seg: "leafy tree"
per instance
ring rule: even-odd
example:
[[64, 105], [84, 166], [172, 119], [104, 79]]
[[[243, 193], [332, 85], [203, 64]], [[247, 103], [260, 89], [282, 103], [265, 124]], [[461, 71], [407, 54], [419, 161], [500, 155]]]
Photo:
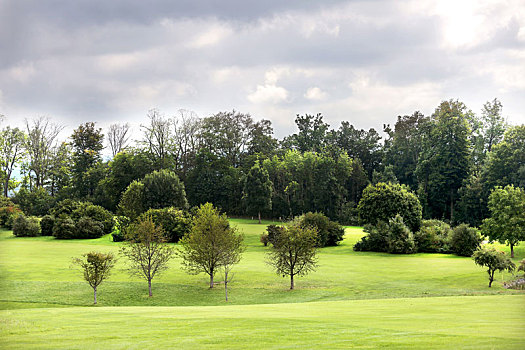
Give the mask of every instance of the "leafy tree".
[[463, 256], [470, 256], [481, 246], [482, 238], [478, 229], [470, 227], [466, 224], [460, 224], [454, 228], [451, 236], [450, 243], [450, 247], [453, 252], [458, 255]]
[[390, 219], [389, 224], [389, 233], [387, 237], [387, 251], [390, 253], [406, 254], [415, 253], [417, 250], [415, 243], [413, 234], [410, 230], [404, 223], [402, 218], [398, 213], [394, 218]]
[[98, 171], [93, 171], [101, 164], [101, 152], [104, 147], [103, 144], [104, 137], [100, 128], [96, 130], [94, 122], [88, 122], [75, 129], [71, 137], [73, 145], [73, 166], [72, 170], [73, 180], [73, 187], [78, 198], [84, 198], [93, 196], [98, 182], [103, 178]]
[[156, 226], [149, 217], [134, 224], [130, 230], [126, 241], [120, 249], [120, 253], [129, 259], [129, 273], [143, 278], [148, 281], [149, 296], [152, 297], [152, 279], [157, 275], [168, 269], [168, 263], [174, 255], [174, 249], [166, 244], [166, 237], [164, 231], [161, 227]]
[[482, 232], [492, 240], [496, 240], [501, 243], [505, 243], [511, 247], [511, 258], [514, 258], [514, 246], [518, 245], [520, 241], [525, 240], [525, 191], [518, 187], [509, 185], [504, 188], [498, 186], [492, 192], [489, 197], [488, 205], [491, 213], [491, 217], [484, 220], [482, 227]]
[[489, 276], [489, 286], [490, 288], [494, 279], [494, 275], [496, 271], [502, 272], [506, 270], [510, 273], [515, 270], [515, 264], [502, 252], [497, 251], [493, 248], [490, 249], [485, 248], [474, 251], [473, 258], [476, 264], [477, 265], [488, 268], [487, 272]]
[[457, 206], [457, 214], [456, 218], [458, 222], [466, 223], [472, 226], [481, 226], [482, 220], [488, 216], [487, 199], [486, 191], [485, 191], [482, 177], [474, 173], [473, 173], [464, 181], [463, 186], [458, 190], [459, 200]]
[[313, 228], [302, 228], [296, 225], [285, 226], [278, 236], [267, 257], [267, 261], [275, 270], [277, 274], [290, 277], [290, 289], [294, 289], [294, 276], [303, 276], [316, 269], [317, 265], [317, 252], [316, 248], [317, 238], [317, 231]]
[[168, 242], [177, 242], [189, 231], [191, 223], [191, 217], [188, 213], [173, 207], [167, 207], [169, 208], [155, 209], [150, 209], [143, 213], [138, 218], [138, 220], [144, 219], [150, 217], [156, 226], [162, 227], [165, 232], [166, 236]]
[[159, 171], [155, 171], [145, 176], [142, 181], [144, 185], [143, 194], [144, 208], [147, 209], [152, 208], [156, 209], [168, 207], [175, 207], [185, 209], [188, 207], [184, 185], [176, 174], [171, 171], [163, 169]]
[[291, 137], [292, 142], [296, 149], [303, 153], [308, 151], [313, 152], [320, 152], [325, 143], [325, 137], [329, 127], [329, 125], [323, 122], [323, 116], [319, 112], [316, 116], [307, 114], [303, 116], [297, 115], [295, 121], [296, 125], [299, 130], [297, 134], [293, 134]]
[[236, 228], [230, 227], [228, 220], [225, 214], [221, 214], [211, 203], [207, 203], [200, 206], [197, 210], [190, 230], [183, 238], [180, 242], [181, 246], [179, 253], [183, 260], [182, 264], [185, 270], [191, 274], [197, 274], [203, 272], [209, 275], [210, 279], [209, 284], [210, 288], [213, 288], [215, 275], [221, 268], [225, 268], [228, 272], [232, 265], [238, 262], [241, 254], [244, 250], [243, 241], [243, 236], [237, 233]]
[[10, 186], [11, 182], [11, 177], [14, 169], [25, 156], [25, 150], [24, 146], [26, 139], [25, 133], [17, 128], [11, 128], [8, 126], [0, 131], [0, 163], [2, 172], [3, 186], [3, 195], [7, 198], [9, 190], [13, 186]]
[[77, 258], [73, 259], [73, 264], [80, 266], [82, 270], [85, 281], [93, 288], [94, 294], [94, 304], [97, 304], [97, 288], [103, 281], [109, 278], [111, 271], [115, 264], [116, 260], [112, 253], [104, 253], [93, 251], [82, 255], [83, 259]]
[[407, 186], [396, 184], [391, 184], [379, 183], [375, 185], [370, 185], [366, 188], [358, 205], [359, 216], [362, 223], [374, 225], [381, 221], [387, 222], [398, 214], [402, 216], [407, 226], [414, 232], [418, 230], [420, 226], [422, 214], [422, 208], [416, 195], [411, 192]]
[[260, 166], [258, 160], [250, 170], [246, 178], [244, 189], [244, 193], [248, 214], [258, 214], [259, 224], [261, 223], [261, 212], [263, 212], [271, 210], [272, 183], [269, 179], [268, 172]]
[[13, 202], [19, 206], [27, 215], [31, 215], [40, 216], [46, 215], [54, 204], [54, 200], [47, 191], [43, 188], [34, 188], [32, 192], [23, 186], [15, 195], [13, 198]]
[[317, 232], [317, 247], [336, 246], [339, 242], [343, 240], [344, 232], [344, 228], [336, 222], [332, 221], [322, 213], [315, 212], [317, 213], [308, 212], [295, 219], [295, 224], [302, 228], [314, 228]]
[[454, 222], [454, 205], [457, 199], [457, 192], [468, 175], [470, 162], [470, 143], [469, 138], [470, 130], [466, 115], [468, 112], [465, 105], [458, 101], [451, 100], [442, 102], [437, 108], [432, 116], [432, 120], [426, 129], [423, 141], [423, 148], [420, 155], [416, 171], [420, 185], [420, 199], [423, 203], [425, 216], [437, 218], [445, 217]]

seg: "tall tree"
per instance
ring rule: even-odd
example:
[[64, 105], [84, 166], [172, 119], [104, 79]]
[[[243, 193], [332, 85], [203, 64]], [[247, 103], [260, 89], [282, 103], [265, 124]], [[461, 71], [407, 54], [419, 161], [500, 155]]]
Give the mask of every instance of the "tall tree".
[[269, 179], [268, 173], [265, 169], [261, 167], [258, 161], [257, 161], [250, 170], [246, 178], [244, 189], [244, 196], [246, 201], [247, 211], [250, 214], [258, 214], [259, 225], [261, 222], [261, 212], [263, 212], [271, 210], [272, 183]]
[[151, 154], [158, 169], [165, 169], [171, 167], [174, 155], [174, 149], [171, 125], [172, 124], [171, 120], [162, 115], [157, 109], [151, 109], [147, 115], [149, 122], [147, 125], [141, 125], [143, 132], [143, 138], [141, 142]]
[[470, 163], [469, 125], [465, 113], [467, 112], [466, 107], [463, 103], [456, 100], [450, 100], [441, 102], [432, 116], [432, 121], [423, 140], [423, 147], [416, 172], [420, 183], [420, 193], [426, 216], [438, 218], [445, 217], [454, 222], [454, 205], [457, 199], [457, 192], [468, 175]]
[[176, 117], [173, 118], [172, 124], [174, 129], [173, 132], [173, 140], [175, 145], [176, 165], [177, 170], [184, 181], [188, 172], [195, 165], [195, 158], [200, 146], [200, 141], [199, 134], [201, 125], [201, 121], [198, 117], [195, 112], [181, 109]]
[[108, 131], [106, 135], [107, 141], [110, 147], [113, 157], [114, 157], [125, 148], [129, 140], [130, 134], [129, 136], [130, 127], [129, 123], [122, 124], [118, 123], [110, 124]]
[[323, 122], [323, 117], [321, 113], [314, 115], [306, 114], [302, 116], [298, 114], [296, 117], [295, 122], [299, 130], [297, 134], [292, 134], [292, 141], [295, 148], [301, 152], [305, 152], [309, 151], [314, 152], [319, 152], [325, 144], [325, 138], [328, 131], [329, 125]]
[[221, 214], [211, 203], [207, 203], [200, 206], [194, 217], [190, 232], [185, 235], [181, 241], [181, 249], [179, 253], [183, 260], [183, 266], [186, 271], [191, 274], [197, 274], [203, 272], [210, 276], [209, 285], [211, 289], [214, 285], [214, 277], [221, 267], [231, 268], [231, 265], [239, 261], [240, 255], [244, 249], [242, 244], [243, 240], [243, 236], [237, 233], [237, 229], [230, 226], [227, 218], [225, 214]]
[[50, 122], [49, 118], [44, 117], [34, 118], [31, 122], [26, 120], [27, 137], [25, 146], [29, 157], [29, 162], [28, 166], [30, 182], [30, 187], [42, 188], [46, 184], [53, 159], [53, 148], [56, 147], [56, 139], [64, 127]]
[[104, 147], [103, 144], [104, 136], [101, 129], [97, 129], [94, 122], [88, 122], [75, 129], [71, 137], [73, 149], [73, 165], [72, 169], [73, 181], [73, 185], [75, 193], [78, 198], [84, 198], [88, 196], [93, 196], [96, 187], [98, 183], [103, 177], [101, 173], [96, 170], [101, 164], [101, 152]]
[[12, 172], [19, 162], [23, 159], [25, 150], [24, 147], [26, 137], [23, 131], [17, 128], [12, 128], [8, 126], [0, 131], [0, 161], [2, 173], [3, 185], [3, 193], [4, 197], [8, 197]]
[[136, 275], [148, 281], [149, 297], [152, 297], [152, 281], [154, 277], [168, 269], [168, 263], [174, 255], [174, 249], [166, 244], [167, 239], [164, 231], [161, 227], [154, 224], [151, 218], [146, 218], [133, 225], [129, 232], [126, 243], [120, 249], [121, 254], [125, 256], [129, 259], [129, 271], [131, 275]]

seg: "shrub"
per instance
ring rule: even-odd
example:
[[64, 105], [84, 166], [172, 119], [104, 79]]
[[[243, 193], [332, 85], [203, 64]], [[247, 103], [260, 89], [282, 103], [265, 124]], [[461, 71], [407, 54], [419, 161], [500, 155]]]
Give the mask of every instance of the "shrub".
[[453, 232], [451, 238], [451, 248], [452, 252], [458, 255], [463, 256], [470, 256], [479, 248], [482, 241], [482, 238], [478, 229], [470, 227], [468, 224], [461, 224], [453, 229]]
[[418, 198], [415, 194], [411, 192], [407, 186], [396, 184], [388, 184], [379, 182], [375, 185], [370, 185], [363, 191], [363, 195], [358, 205], [358, 209], [360, 221], [364, 224], [370, 224], [374, 225], [381, 221], [387, 222], [398, 214], [404, 218], [405, 224], [409, 227], [412, 232], [418, 231], [420, 226], [422, 215], [422, 208]]
[[361, 240], [356, 243], [353, 248], [354, 251], [365, 251], [386, 252], [388, 247], [387, 239], [389, 228], [388, 224], [380, 220], [376, 225], [365, 225], [363, 230], [368, 234], [360, 239]]
[[71, 217], [65, 214], [61, 214], [57, 219], [56, 217], [55, 223], [53, 227], [53, 236], [59, 239], [71, 239], [75, 238], [75, 230], [76, 232], [75, 223]]
[[137, 218], [145, 209], [143, 204], [144, 200], [143, 201], [144, 184], [136, 180], [131, 182], [123, 193], [120, 200], [118, 208], [118, 212], [124, 216], [126, 216], [133, 220]]
[[20, 214], [14, 219], [13, 226], [13, 234], [18, 237], [33, 237], [40, 236], [41, 231], [38, 219], [35, 217], [26, 217], [22, 214]]
[[343, 238], [344, 234], [344, 228], [336, 222], [332, 221], [327, 217], [323, 214], [318, 212], [314, 213], [310, 212], [300, 216], [297, 220], [297, 224], [304, 229], [309, 227], [313, 228], [318, 232], [317, 239], [317, 247], [333, 246], [337, 245]]
[[13, 199], [14, 203], [18, 204], [18, 205], [26, 215], [31, 215], [42, 216], [47, 214], [51, 208], [54, 201], [54, 198], [43, 188], [36, 188], [30, 191], [26, 188], [21, 188], [15, 195]]
[[419, 252], [434, 253], [446, 253], [450, 252], [450, 241], [452, 234], [452, 228], [446, 223], [439, 220], [423, 220], [419, 231], [414, 234], [414, 238]]
[[175, 207], [181, 209], [187, 209], [188, 207], [184, 185], [179, 178], [174, 172], [164, 169], [165, 170], [155, 171], [145, 176], [142, 182], [144, 185], [143, 191], [144, 205], [144, 209], [157, 209], [169, 207]]
[[41, 233], [42, 236], [51, 236], [53, 233], [53, 228], [55, 220], [54, 216], [49, 215], [45, 215], [40, 221]]
[[76, 222], [83, 217], [88, 217], [95, 221], [100, 222], [103, 226], [103, 230], [104, 234], [108, 234], [112, 232], [113, 226], [114, 224], [113, 215], [108, 211], [102, 207], [97, 205], [94, 205], [88, 202], [85, 202], [80, 204], [78, 208], [73, 211], [71, 215], [72, 219]]
[[98, 238], [104, 236], [104, 225], [99, 221], [97, 221], [90, 217], [84, 216], [77, 221], [75, 225], [75, 233], [73, 238]]
[[283, 232], [284, 228], [282, 226], [272, 225], [268, 225], [267, 228], [268, 239], [268, 243], [275, 245], [278, 239], [279, 235]]
[[269, 237], [267, 233], [262, 233], [264, 234], [261, 234], [260, 238], [260, 242], [266, 247], [268, 245], [269, 241], [268, 237]]
[[409, 228], [404, 224], [403, 219], [400, 215], [395, 215], [397, 216], [389, 221], [389, 232], [387, 238], [387, 243], [388, 249], [386, 250], [390, 253], [404, 254], [408, 254], [415, 253], [417, 249], [415, 243], [413, 235]]
[[113, 242], [119, 242], [124, 241], [127, 234], [127, 231], [131, 223], [131, 219], [129, 217], [123, 216], [117, 216], [115, 217], [114, 218], [114, 230], [112, 233]]
[[188, 213], [170, 206], [169, 208], [155, 209], [150, 209], [139, 216], [138, 221], [145, 220], [145, 218], [150, 217], [156, 226], [161, 226], [165, 232], [168, 242], [177, 242], [190, 230], [191, 218]]
[[11, 205], [0, 207], [0, 225], [7, 228], [11, 229], [14, 218], [23, 213], [18, 207], [12, 204]]
[[66, 199], [57, 203], [55, 207], [54, 207], [50, 210], [50, 214], [57, 218], [61, 215], [64, 214], [69, 216], [70, 215], [81, 206], [81, 202], [75, 201], [71, 199]]

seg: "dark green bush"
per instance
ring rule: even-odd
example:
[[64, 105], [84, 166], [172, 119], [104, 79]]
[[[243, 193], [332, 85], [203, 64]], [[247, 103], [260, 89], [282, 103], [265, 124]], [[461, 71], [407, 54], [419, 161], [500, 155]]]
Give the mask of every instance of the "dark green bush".
[[77, 221], [75, 225], [75, 231], [74, 238], [98, 238], [104, 235], [104, 225], [99, 221], [97, 221], [90, 217], [84, 216]]
[[365, 251], [386, 252], [388, 248], [388, 244], [387, 240], [389, 229], [389, 225], [382, 221], [378, 221], [377, 225], [365, 225], [363, 230], [368, 234], [360, 239], [361, 240], [356, 243], [353, 248], [354, 251]]
[[51, 236], [53, 233], [53, 228], [55, 220], [54, 216], [49, 215], [45, 215], [40, 221], [41, 233], [42, 236]]
[[395, 215], [397, 216], [389, 221], [389, 232], [387, 238], [388, 249], [386, 250], [390, 253], [403, 254], [408, 254], [415, 253], [417, 250], [414, 239], [413, 235], [409, 228], [404, 224], [403, 219], [400, 215]]
[[191, 220], [189, 213], [172, 207], [167, 208], [157, 209], [150, 209], [138, 217], [138, 221], [144, 220], [145, 218], [150, 217], [156, 226], [161, 226], [164, 231], [169, 242], [177, 242], [190, 230]]
[[62, 214], [56, 218], [55, 223], [53, 227], [53, 236], [59, 239], [71, 239], [76, 238], [76, 232], [75, 223], [69, 215]]
[[272, 225], [268, 225], [267, 228], [268, 243], [272, 244], [273, 246], [277, 242], [279, 235], [283, 232], [284, 228], [282, 226]]
[[13, 198], [13, 202], [17, 204], [22, 210], [26, 215], [30, 215], [43, 216], [47, 214], [53, 205], [55, 199], [43, 188], [36, 188], [31, 191], [26, 188], [21, 188], [15, 195]]
[[20, 214], [14, 219], [13, 226], [13, 234], [18, 237], [33, 237], [40, 236], [41, 231], [38, 219], [35, 217], [26, 217], [22, 214]]
[[61, 215], [64, 214], [69, 216], [70, 215], [81, 206], [81, 202], [75, 201], [71, 199], [66, 199], [59, 202], [50, 210], [50, 214], [57, 218]]
[[458, 255], [463, 256], [471, 256], [480, 246], [483, 239], [478, 229], [470, 227], [468, 224], [462, 224], [455, 227], [452, 234], [451, 239], [451, 248], [452, 252]]
[[452, 228], [446, 223], [439, 220], [423, 220], [419, 231], [414, 234], [414, 238], [416, 242], [419, 252], [434, 253], [446, 253], [450, 252], [450, 241], [452, 234]]
[[23, 213], [18, 207], [12, 204], [11, 205], [0, 207], [0, 225], [7, 228], [11, 229], [12, 227], [13, 222], [14, 218]]
[[113, 215], [108, 211], [102, 207], [97, 205], [94, 205], [89, 202], [82, 202], [78, 208], [74, 210], [71, 214], [72, 219], [76, 222], [83, 217], [88, 217], [95, 221], [100, 222], [103, 226], [103, 230], [104, 234], [108, 234], [112, 232], [114, 224]]
[[318, 230], [317, 247], [333, 246], [337, 245], [343, 238], [344, 234], [344, 228], [336, 222], [332, 221], [322, 213], [317, 212], [315, 213], [309, 212], [302, 215], [296, 219], [298, 224], [302, 228], [306, 228], [310, 227]]
[[404, 218], [405, 224], [409, 227], [412, 232], [418, 231], [421, 223], [422, 213], [422, 208], [418, 198], [407, 186], [396, 184], [388, 184], [379, 182], [375, 185], [370, 185], [363, 191], [363, 195], [358, 205], [359, 216], [361, 223], [374, 225], [381, 221], [387, 222], [398, 214]]
[[143, 191], [144, 209], [159, 209], [169, 207], [175, 207], [181, 209], [187, 209], [188, 207], [184, 185], [179, 178], [174, 172], [164, 169], [159, 171], [155, 171], [145, 176], [142, 182], [144, 184]]

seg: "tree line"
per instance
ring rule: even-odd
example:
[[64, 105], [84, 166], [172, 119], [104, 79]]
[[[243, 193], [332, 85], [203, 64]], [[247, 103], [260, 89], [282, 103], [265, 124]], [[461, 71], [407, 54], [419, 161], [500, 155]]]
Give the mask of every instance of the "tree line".
[[[344, 120], [336, 130], [326, 123], [321, 114], [296, 115], [296, 132], [279, 140], [274, 137], [270, 120], [256, 121], [248, 114], [235, 111], [218, 113], [201, 119], [192, 112], [181, 109], [176, 116], [169, 117], [154, 109], [148, 112], [145, 121], [140, 127], [140, 139], [131, 141], [130, 124], [114, 124], [104, 131], [91, 121], [80, 125], [66, 141], [58, 138], [64, 127], [42, 117], [26, 121], [24, 129], [7, 126], [0, 131], [0, 157], [3, 195], [8, 196], [28, 215], [44, 216], [58, 202], [66, 198], [91, 202], [117, 214], [124, 193], [134, 181], [139, 181], [155, 171], [167, 170], [177, 175], [184, 188], [189, 208], [210, 202], [229, 215], [261, 216], [286, 219], [308, 212], [322, 212], [332, 219], [348, 224], [355, 224], [358, 220], [357, 206], [367, 185], [386, 182], [403, 184], [416, 193], [422, 207], [423, 218], [436, 218], [452, 223], [466, 223], [477, 227], [488, 215], [488, 197], [493, 187], [511, 185], [525, 188], [525, 125], [512, 126], [506, 123], [500, 102], [496, 99], [486, 103], [478, 115], [457, 100], [443, 101], [430, 116], [426, 116], [417, 111], [410, 115], [399, 116], [394, 125], [384, 125], [384, 138], [375, 129], [361, 130]], [[112, 157], [105, 161], [101, 155], [106, 144]], [[13, 170], [20, 168], [21, 179], [13, 179]]]

